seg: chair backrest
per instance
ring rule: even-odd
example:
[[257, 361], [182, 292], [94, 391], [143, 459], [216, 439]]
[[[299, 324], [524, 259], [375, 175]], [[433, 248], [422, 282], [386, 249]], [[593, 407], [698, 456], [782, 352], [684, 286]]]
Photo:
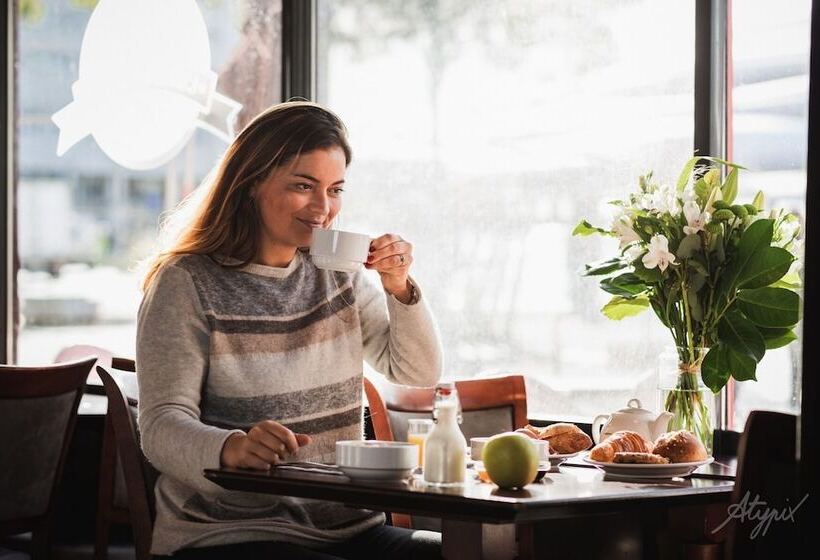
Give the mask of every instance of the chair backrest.
[[77, 411], [86, 379], [96, 359], [88, 358], [83, 360], [40, 367], [29, 367], [0, 365], [0, 450], [0, 516], [0, 525], [10, 526], [13, 520], [24, 520], [30, 522], [48, 515], [53, 509], [55, 491], [60, 481], [68, 450], [74, 430]]
[[[102, 381], [108, 401], [108, 414], [113, 428], [117, 451], [124, 474], [129, 510], [134, 537], [137, 558], [149, 558], [152, 534], [153, 521], [155, 516], [153, 490], [156, 479], [156, 472], [148, 463], [141, 451], [136, 423], [132, 413], [132, 408], [116, 381], [104, 367], [97, 366], [96, 370]], [[128, 364], [129, 360], [120, 360], [121, 369], [127, 370], [134, 363]]]
[[[751, 503], [756, 499], [766, 501], [766, 506], [756, 507], [758, 516], [767, 507], [782, 513], [785, 508], [797, 506], [802, 497], [797, 496], [798, 464], [796, 456], [796, 432], [797, 416], [790, 414], [768, 411], [754, 410], [749, 415], [739, 443], [737, 473], [732, 496], [732, 504]], [[761, 523], [755, 518], [748, 518], [730, 525], [727, 541], [727, 558], [768, 558], [782, 556], [799, 541], [799, 517], [794, 521], [772, 521], [765, 533], [755, 528]]]
[[[502, 377], [456, 381], [456, 385], [463, 414], [462, 431], [468, 441], [472, 437], [488, 436], [522, 427], [527, 424], [526, 390], [523, 375], [510, 375]], [[365, 378], [364, 385], [376, 439], [406, 441], [408, 422], [409, 418], [431, 418], [435, 387], [411, 387], [396, 385], [382, 380]]]

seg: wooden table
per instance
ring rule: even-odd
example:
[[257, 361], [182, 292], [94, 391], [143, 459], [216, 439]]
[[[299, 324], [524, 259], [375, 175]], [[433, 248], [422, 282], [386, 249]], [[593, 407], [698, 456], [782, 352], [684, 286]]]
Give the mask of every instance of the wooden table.
[[[555, 540], [575, 538], [587, 539], [609, 528], [615, 528], [612, 534], [622, 536], [630, 531], [618, 527], [629, 525], [640, 533], [657, 529], [657, 523], [669, 509], [682, 506], [723, 504], [728, 502], [734, 484], [732, 480], [692, 477], [648, 482], [608, 480], [597, 468], [562, 466], [558, 473], [549, 473], [541, 482], [532, 484], [521, 490], [501, 490], [492, 484], [483, 483], [471, 477], [462, 488], [431, 488], [416, 476], [408, 481], [389, 483], [369, 483], [355, 482], [342, 475], [309, 473], [274, 468], [269, 473], [229, 469], [205, 470], [205, 476], [220, 486], [231, 489], [341, 502], [352, 507], [441, 518], [444, 557], [449, 559], [512, 558], [517, 553], [519, 558], [539, 558], [563, 549], [580, 550]], [[572, 538], [566, 530], [573, 526], [577, 535]], [[561, 522], [572, 519], [571, 526]], [[653, 556], [651, 550], [642, 555]]]

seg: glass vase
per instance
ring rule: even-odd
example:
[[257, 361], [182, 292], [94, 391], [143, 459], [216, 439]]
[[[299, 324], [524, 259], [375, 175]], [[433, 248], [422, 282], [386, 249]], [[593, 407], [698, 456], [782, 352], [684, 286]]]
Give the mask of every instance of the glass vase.
[[713, 431], [716, 419], [715, 412], [719, 402], [719, 396], [713, 393], [703, 382], [701, 376], [701, 363], [708, 349], [704, 348], [686, 349], [672, 347], [662, 353], [659, 362], [659, 408], [674, 414], [668, 425], [668, 431], [687, 430], [696, 435], [704, 445], [711, 456], [713, 449]]

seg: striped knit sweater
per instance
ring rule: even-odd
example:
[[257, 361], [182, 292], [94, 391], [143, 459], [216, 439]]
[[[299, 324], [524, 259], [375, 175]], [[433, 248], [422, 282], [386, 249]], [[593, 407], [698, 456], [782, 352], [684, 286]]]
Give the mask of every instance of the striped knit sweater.
[[139, 424], [145, 455], [161, 473], [155, 490], [157, 514], [151, 552], [167, 555], [179, 549], [256, 540], [285, 541], [316, 548], [346, 539], [385, 520], [382, 514], [326, 502], [225, 490], [203, 478], [202, 469], [219, 467], [221, 450], [228, 436], [266, 418], [312, 436], [312, 443], [302, 448], [293, 459], [334, 462], [335, 441], [362, 438], [362, 380], [364, 359], [393, 382], [409, 385], [433, 385], [441, 375], [441, 350], [434, 322], [417, 289], [418, 299], [407, 306], [385, 293], [361, 272], [350, 274], [318, 270], [308, 256], [299, 251], [287, 269], [252, 264], [240, 269], [224, 267], [205, 255], [182, 256], [164, 267], [143, 298], [138, 317], [137, 362], [139, 385]]

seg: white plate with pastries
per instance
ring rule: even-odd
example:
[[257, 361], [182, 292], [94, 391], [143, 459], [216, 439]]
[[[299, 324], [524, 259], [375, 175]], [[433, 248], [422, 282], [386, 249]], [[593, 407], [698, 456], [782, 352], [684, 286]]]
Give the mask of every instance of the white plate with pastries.
[[604, 471], [608, 475], [614, 476], [620, 478], [655, 478], [666, 479], [691, 475], [698, 468], [713, 462], [714, 458], [710, 456], [703, 460], [691, 462], [647, 464], [643, 463], [619, 463], [611, 462], [607, 463], [593, 460], [586, 456], [582, 460], [593, 465]]

